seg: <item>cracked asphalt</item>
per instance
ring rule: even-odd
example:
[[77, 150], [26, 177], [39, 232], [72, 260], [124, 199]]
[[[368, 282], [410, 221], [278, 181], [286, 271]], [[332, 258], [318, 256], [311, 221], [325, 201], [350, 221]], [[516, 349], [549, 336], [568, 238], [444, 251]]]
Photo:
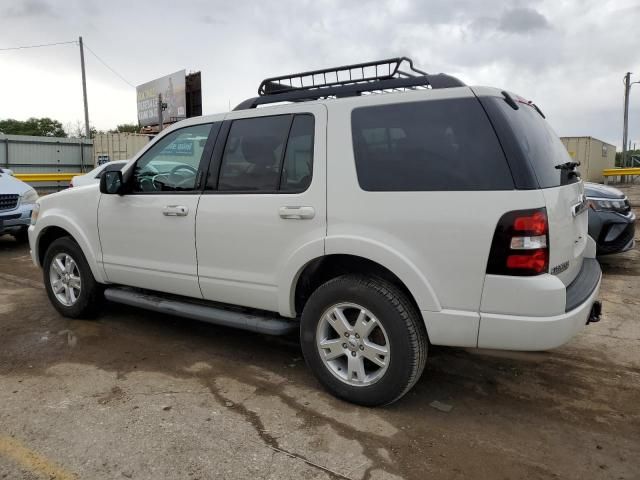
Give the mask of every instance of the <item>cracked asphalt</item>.
[[[42, 285], [41, 272], [31, 264], [27, 246], [17, 244], [9, 237], [1, 237], [0, 248], [0, 478], [15, 479], [398, 479], [478, 479], [640, 479], [640, 249], [602, 259], [604, 320], [588, 327], [567, 345], [549, 352], [533, 353], [494, 352], [432, 347], [426, 370], [416, 387], [402, 400], [388, 408], [368, 409], [347, 404], [325, 393], [307, 370], [295, 338], [276, 339], [108, 303], [96, 321], [65, 320], [50, 306]], [[453, 407], [448, 413], [429, 406], [435, 400]]]

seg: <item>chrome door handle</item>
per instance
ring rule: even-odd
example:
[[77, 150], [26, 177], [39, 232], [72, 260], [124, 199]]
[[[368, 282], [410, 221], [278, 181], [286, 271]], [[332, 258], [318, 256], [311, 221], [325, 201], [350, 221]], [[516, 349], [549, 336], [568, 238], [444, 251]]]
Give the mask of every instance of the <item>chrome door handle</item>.
[[168, 216], [187, 216], [189, 211], [188, 207], [179, 205], [168, 205], [163, 208], [163, 215]]
[[299, 220], [304, 219], [310, 219], [314, 218], [315, 214], [314, 208], [310, 206], [283, 206], [279, 208], [279, 216], [284, 219], [295, 219]]

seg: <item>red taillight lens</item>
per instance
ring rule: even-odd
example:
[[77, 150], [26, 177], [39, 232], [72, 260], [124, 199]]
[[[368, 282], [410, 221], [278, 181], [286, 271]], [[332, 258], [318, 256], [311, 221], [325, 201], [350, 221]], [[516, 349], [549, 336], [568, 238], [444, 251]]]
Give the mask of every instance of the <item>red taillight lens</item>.
[[487, 273], [503, 275], [531, 276], [547, 272], [549, 263], [549, 253], [548, 220], [545, 207], [540, 209], [522, 210], [514, 211], [505, 213], [499, 220], [495, 230], [487, 267]]
[[542, 211], [537, 211], [531, 215], [521, 216], [516, 217], [513, 224], [514, 231], [525, 232], [533, 236], [547, 234], [548, 224], [546, 213]]
[[532, 254], [524, 255], [519, 254], [517, 255], [509, 255], [506, 260], [507, 268], [510, 269], [520, 269], [531, 270], [537, 273], [542, 273], [548, 270], [548, 251], [545, 249], [539, 249]]

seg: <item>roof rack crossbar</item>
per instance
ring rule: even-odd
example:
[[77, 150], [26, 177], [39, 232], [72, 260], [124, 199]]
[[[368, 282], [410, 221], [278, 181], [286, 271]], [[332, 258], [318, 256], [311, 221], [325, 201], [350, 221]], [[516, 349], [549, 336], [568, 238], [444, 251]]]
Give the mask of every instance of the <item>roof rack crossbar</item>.
[[401, 91], [405, 89], [426, 88], [430, 87], [428, 77], [421, 76], [419, 77], [395, 78], [387, 79], [375, 82], [353, 84], [341, 86], [333, 86], [311, 90], [302, 89], [289, 91], [251, 98], [238, 105], [234, 110], [240, 110], [254, 108], [260, 105], [282, 102], [296, 102], [331, 97], [343, 97], [356, 96], [366, 92], [371, 93], [387, 91]]
[[262, 81], [258, 90], [258, 97], [248, 99], [237, 106], [234, 110], [254, 108], [259, 105], [283, 102], [297, 102], [324, 98], [356, 96], [368, 93], [382, 93], [424, 88], [448, 88], [466, 85], [456, 78], [445, 74], [429, 74], [415, 67], [409, 57], [398, 57], [383, 60], [310, 71], [269, 78]]
[[[422, 71], [414, 68], [412, 60], [406, 57], [399, 57], [389, 59], [318, 70], [307, 71], [299, 73], [264, 79], [258, 90], [258, 95], [263, 96], [288, 91], [300, 88], [326, 87], [394, 78], [398, 76], [405, 77], [413, 75], [399, 69], [400, 65], [405, 61], [414, 73], [425, 75]], [[368, 74], [367, 69], [371, 69], [372, 74]], [[323, 82], [319, 83], [321, 74]]]

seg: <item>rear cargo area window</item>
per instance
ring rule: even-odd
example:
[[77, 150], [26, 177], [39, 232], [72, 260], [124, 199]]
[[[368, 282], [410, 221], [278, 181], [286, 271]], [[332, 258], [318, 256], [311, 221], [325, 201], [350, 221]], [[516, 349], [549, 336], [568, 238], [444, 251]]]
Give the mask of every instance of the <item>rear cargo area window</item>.
[[359, 184], [365, 191], [507, 190], [514, 188], [512, 177], [503, 152], [485, 112], [476, 98], [463, 98], [404, 103], [357, 108], [352, 113], [352, 131], [355, 160]]
[[[512, 132], [510, 134], [519, 148], [519, 154], [523, 156], [533, 169], [540, 188], [550, 188], [578, 181], [577, 177], [568, 178], [565, 172], [555, 167], [562, 164], [573, 160], [559, 138], [545, 119], [531, 106], [523, 104], [516, 110], [509, 106], [502, 98], [493, 97], [487, 100], [498, 107], [498, 114], [503, 115]], [[509, 133], [499, 131], [501, 137]]]

